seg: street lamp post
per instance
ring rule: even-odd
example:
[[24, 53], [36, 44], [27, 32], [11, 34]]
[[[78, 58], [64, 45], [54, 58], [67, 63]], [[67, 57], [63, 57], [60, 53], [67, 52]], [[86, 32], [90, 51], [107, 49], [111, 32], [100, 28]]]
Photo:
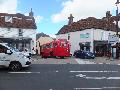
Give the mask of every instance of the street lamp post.
[[[117, 37], [119, 37], [118, 32], [118, 4], [120, 3], [119, 0], [117, 0], [116, 4], [115, 2], [117, 8], [116, 11], [116, 33]], [[119, 57], [118, 46], [117, 48], [118, 44], [118, 41], [116, 44], [116, 59], [120, 58]]]
[[119, 0], [117, 0], [116, 4], [115, 2], [117, 8], [116, 11], [116, 34], [118, 37], [118, 4], [120, 3]]

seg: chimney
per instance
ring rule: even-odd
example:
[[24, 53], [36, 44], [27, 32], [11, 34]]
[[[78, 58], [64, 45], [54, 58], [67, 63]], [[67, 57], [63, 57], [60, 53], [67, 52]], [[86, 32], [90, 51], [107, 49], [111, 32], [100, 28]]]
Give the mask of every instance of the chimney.
[[111, 16], [110, 11], [107, 11], [106, 14], [106, 18], [110, 18], [112, 15]]
[[29, 14], [30, 17], [33, 17], [34, 15], [34, 14], [31, 7], [31, 12]]

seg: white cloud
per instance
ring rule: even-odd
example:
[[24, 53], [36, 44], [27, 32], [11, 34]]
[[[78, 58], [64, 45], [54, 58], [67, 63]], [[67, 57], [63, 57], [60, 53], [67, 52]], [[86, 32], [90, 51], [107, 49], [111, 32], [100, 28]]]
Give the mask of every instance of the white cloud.
[[[37, 15], [39, 16], [34, 16], [35, 20], [36, 23], [40, 23], [43, 19], [43, 16], [41, 16]], [[28, 16], [29, 16], [29, 13], [26, 13], [23, 15]]]
[[51, 36], [49, 37], [56, 38], [56, 35], [52, 34], [48, 36]]
[[[17, 10], [17, 5], [21, 3], [17, 0], [0, 0], [0, 13], [20, 13], [22, 12]], [[38, 23], [44, 18], [41, 16], [35, 16], [35, 20], [37, 24]], [[30, 15], [28, 14], [30, 13], [25, 13], [26, 16]]]
[[[40, 23], [43, 19], [43, 16], [37, 15], [39, 16], [34, 16], [35, 20], [36, 23]], [[28, 12], [23, 15], [28, 16], [29, 16], [29, 13]]]
[[17, 9], [17, 0], [0, 0], [0, 12], [3, 13], [16, 13]]
[[43, 16], [36, 16], [34, 17], [36, 22], [36, 23], [40, 23], [41, 21], [42, 19], [43, 21]]
[[93, 17], [100, 18], [104, 16], [105, 16], [106, 11], [109, 11], [116, 10], [116, 8], [115, 4], [116, 0], [68, 0], [62, 3], [63, 8], [60, 12], [53, 15], [52, 16], [52, 21], [55, 23], [67, 20], [68, 16], [71, 14], [73, 14], [74, 18], [74, 22], [75, 21], [85, 18], [92, 16]]
[[23, 15], [28, 16], [29, 16], [29, 13], [28, 12]]

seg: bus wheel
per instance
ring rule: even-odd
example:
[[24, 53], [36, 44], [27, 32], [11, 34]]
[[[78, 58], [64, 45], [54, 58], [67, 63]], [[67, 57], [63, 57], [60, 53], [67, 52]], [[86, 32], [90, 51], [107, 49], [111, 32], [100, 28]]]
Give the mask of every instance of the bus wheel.
[[64, 56], [59, 57], [62, 59], [64, 59]]
[[42, 56], [40, 57], [46, 59], [48, 57], [44, 56]]
[[50, 57], [53, 57], [53, 52], [50, 52]]

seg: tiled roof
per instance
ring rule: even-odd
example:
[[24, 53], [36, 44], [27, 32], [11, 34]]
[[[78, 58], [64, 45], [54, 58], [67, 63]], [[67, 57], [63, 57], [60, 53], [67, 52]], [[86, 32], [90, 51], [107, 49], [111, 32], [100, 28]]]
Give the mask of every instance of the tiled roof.
[[[116, 26], [114, 22], [117, 18], [120, 20], [120, 15], [119, 13], [118, 17], [114, 16], [107, 18], [109, 17], [105, 17], [101, 19], [97, 19], [93, 17], [89, 17], [85, 19], [82, 19], [78, 21], [73, 23], [70, 25], [65, 25], [58, 31], [57, 35], [62, 34], [66, 34], [64, 33], [79, 31], [87, 29], [91, 29], [92, 28], [106, 30], [112, 31], [116, 31]], [[120, 28], [119, 29], [120, 31]]]
[[39, 39], [41, 37], [51, 37], [49, 35], [45, 34], [43, 32], [41, 33], [36, 34], [36, 39]]
[[[30, 29], [36, 29], [37, 28], [34, 17], [26, 16], [22, 14], [19, 13], [15, 14], [1, 13], [0, 14], [0, 27], [7, 28], [17, 28]], [[12, 17], [12, 22], [6, 22], [5, 19], [6, 16], [8, 16]]]

